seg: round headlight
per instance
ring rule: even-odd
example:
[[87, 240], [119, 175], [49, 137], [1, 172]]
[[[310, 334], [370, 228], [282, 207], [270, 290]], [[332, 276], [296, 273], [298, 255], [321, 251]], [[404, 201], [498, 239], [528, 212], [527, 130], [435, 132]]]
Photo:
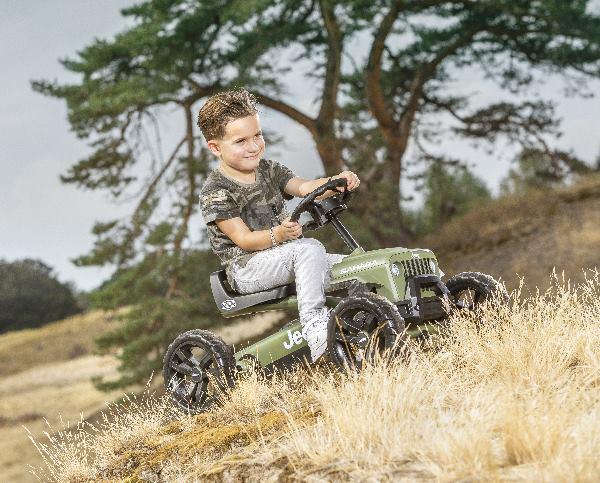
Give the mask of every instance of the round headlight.
[[395, 276], [399, 276], [400, 274], [400, 270], [399, 266], [395, 263], [392, 263], [391, 266], [391, 273]]

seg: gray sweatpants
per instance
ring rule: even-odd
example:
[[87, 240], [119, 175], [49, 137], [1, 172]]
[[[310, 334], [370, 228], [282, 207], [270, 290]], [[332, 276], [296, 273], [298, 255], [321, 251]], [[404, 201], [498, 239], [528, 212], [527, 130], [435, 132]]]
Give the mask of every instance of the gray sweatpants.
[[329, 312], [325, 306], [325, 290], [329, 287], [332, 266], [341, 261], [345, 255], [327, 253], [321, 242], [311, 238], [300, 238], [259, 252], [252, 257], [243, 268], [233, 264], [232, 275], [238, 292], [243, 294], [256, 292], [291, 283], [295, 281], [302, 334], [310, 348], [313, 362], [325, 352]]

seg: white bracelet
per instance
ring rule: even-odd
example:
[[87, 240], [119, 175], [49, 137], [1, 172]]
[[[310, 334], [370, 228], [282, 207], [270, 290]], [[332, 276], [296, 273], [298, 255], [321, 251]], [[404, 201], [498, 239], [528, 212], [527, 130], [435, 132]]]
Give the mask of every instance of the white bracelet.
[[273, 230], [272, 226], [269, 230], [270, 238], [271, 238], [272, 246], [276, 246], [279, 244], [276, 241], [273, 231]]

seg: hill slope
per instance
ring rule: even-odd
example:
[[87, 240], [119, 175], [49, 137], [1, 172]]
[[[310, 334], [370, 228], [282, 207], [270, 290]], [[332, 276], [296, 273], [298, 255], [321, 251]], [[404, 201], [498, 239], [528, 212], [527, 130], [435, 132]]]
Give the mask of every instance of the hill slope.
[[[98, 391], [91, 382], [92, 377], [101, 375], [111, 380], [117, 376], [118, 361], [112, 356], [94, 356], [94, 338], [108, 331], [118, 321], [117, 315], [127, 307], [114, 312], [93, 311], [52, 323], [40, 328], [0, 334], [0, 473], [6, 481], [17, 482], [38, 481], [29, 472], [26, 465], [39, 466], [43, 464], [41, 456], [29, 439], [24, 426], [29, 430], [36, 439], [42, 438], [45, 431], [61, 430], [68, 424], [74, 428], [82, 416], [87, 420], [102, 420], [101, 411], [106, 409], [106, 403], [121, 399], [123, 391], [117, 390], [106, 393]], [[222, 337], [233, 343], [242, 342], [259, 336], [271, 329], [280, 316], [280, 312], [256, 315], [249, 323], [247, 318], [216, 329]], [[160, 378], [156, 378], [154, 384], [162, 386]]]
[[341, 374], [321, 370], [297, 373], [267, 381], [255, 376], [242, 380], [221, 407], [201, 416], [188, 417], [176, 411], [166, 399], [150, 399], [124, 408], [114, 408], [115, 420], [91, 433], [84, 430], [55, 436], [39, 445], [51, 458], [46, 470], [39, 473], [43, 480], [74, 481], [413, 481], [596, 481], [600, 470], [600, 320], [600, 281], [598, 277], [576, 291], [559, 287], [544, 296], [523, 300], [512, 307], [490, 308], [482, 315], [485, 325], [478, 325], [479, 316], [455, 317], [445, 334], [424, 345], [412, 344], [404, 357], [389, 365], [375, 364], [361, 373]]
[[433, 249], [447, 275], [472, 270], [489, 273], [504, 280], [510, 289], [518, 286], [519, 276], [524, 276], [527, 286], [545, 288], [550, 282], [549, 274], [555, 269], [559, 275], [564, 271], [566, 278], [576, 282], [584, 281], [584, 274], [582, 270], [600, 266], [600, 176], [593, 176], [574, 186], [556, 191], [532, 191], [526, 195], [510, 197], [490, 202], [449, 223], [438, 232], [419, 241], [420, 245]]
[[37, 481], [28, 472], [26, 464], [37, 466], [43, 462], [22, 426], [26, 427], [37, 437], [41, 437], [44, 431], [51, 431], [44, 419], [55, 428], [62, 428], [67, 421], [76, 422], [83, 416], [93, 414], [105, 406], [105, 401], [111, 401], [119, 397], [122, 391], [103, 393], [96, 390], [89, 379], [94, 376], [115, 377], [117, 362], [112, 356], [99, 357], [93, 354], [93, 338], [110, 329], [115, 314], [111, 312], [93, 311], [49, 324], [40, 328], [7, 333], [0, 336], [0, 432], [0, 473], [6, 481], [16, 482], [25, 481]]
[[[250, 481], [292, 478], [315, 480], [441, 479], [542, 480], [593, 481], [600, 472], [596, 455], [600, 453], [600, 302], [600, 282], [597, 278], [576, 289], [555, 287], [543, 297], [530, 297], [526, 290], [517, 307], [485, 314], [486, 330], [477, 329], [474, 319], [457, 319], [443, 341], [434, 347], [413, 347], [409, 359], [388, 367], [374, 367], [360, 375], [342, 376], [319, 371], [265, 382], [255, 377], [242, 381], [224, 406], [208, 414], [191, 418], [178, 413], [166, 399], [150, 398], [126, 407], [114, 408], [111, 424], [101, 425], [91, 434], [86, 430], [69, 433], [70, 442], [62, 432], [39, 445], [53, 459], [40, 474], [45, 479], [119, 480], [129, 478], [151, 481], [234, 481], [245, 477]], [[600, 266], [600, 176], [566, 189], [498, 200], [465, 215], [417, 244], [433, 249], [447, 275], [468, 270], [487, 272], [506, 281], [510, 289], [518, 286], [518, 275], [525, 276], [527, 287], [549, 287], [553, 268], [575, 281], [584, 280], [582, 269]], [[230, 341], [247, 326], [239, 326], [225, 338]], [[246, 328], [251, 332], [257, 329], [249, 323]]]

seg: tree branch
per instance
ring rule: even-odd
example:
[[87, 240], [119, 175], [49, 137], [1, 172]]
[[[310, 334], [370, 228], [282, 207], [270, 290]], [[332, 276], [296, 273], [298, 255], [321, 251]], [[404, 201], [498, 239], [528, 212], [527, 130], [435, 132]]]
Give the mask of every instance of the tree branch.
[[321, 106], [317, 119], [318, 123], [333, 127], [337, 102], [337, 97], [341, 72], [341, 66], [342, 44], [343, 35], [337, 22], [332, 4], [326, 0], [319, 0], [319, 4], [322, 16], [327, 33], [327, 56]]
[[282, 101], [273, 98], [265, 94], [254, 91], [254, 93], [259, 102], [290, 117], [293, 120], [304, 126], [314, 137], [318, 136], [318, 133], [316, 124], [316, 120], [303, 113], [297, 109]]
[[423, 88], [425, 84], [434, 74], [437, 68], [442, 61], [470, 42], [478, 30], [476, 29], [471, 29], [441, 50], [431, 61], [421, 66], [412, 82], [409, 99], [406, 106], [401, 115], [398, 127], [399, 133], [396, 137], [397, 142], [401, 151], [405, 151], [408, 141], [413, 121], [419, 106], [419, 103], [423, 95]]
[[[189, 221], [193, 213], [193, 209], [196, 199], [196, 181], [194, 165], [194, 150], [195, 146], [193, 128], [192, 103], [185, 105], [186, 133], [184, 140], [186, 142], [188, 150], [187, 165], [188, 192], [187, 201], [183, 211], [183, 218], [174, 240], [174, 254], [177, 260], [180, 256], [182, 243], [185, 237], [188, 233], [189, 225]], [[179, 269], [176, 267], [172, 276], [165, 297], [169, 298], [177, 291], [179, 282]]]
[[386, 105], [383, 87], [381, 83], [382, 71], [382, 58], [386, 40], [388, 36], [404, 2], [401, 0], [396, 0], [384, 16], [374, 36], [366, 67], [366, 96], [371, 112], [384, 132], [395, 131], [397, 125], [391, 112]]

